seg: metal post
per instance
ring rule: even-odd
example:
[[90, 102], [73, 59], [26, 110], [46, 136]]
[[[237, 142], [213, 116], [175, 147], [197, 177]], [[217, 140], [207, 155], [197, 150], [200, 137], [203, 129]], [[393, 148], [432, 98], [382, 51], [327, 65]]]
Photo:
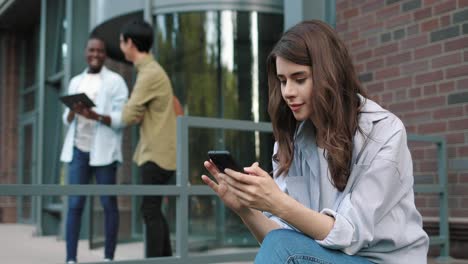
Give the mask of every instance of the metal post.
[[189, 223], [188, 206], [188, 183], [189, 161], [189, 152], [188, 148], [189, 144], [188, 130], [189, 128], [187, 123], [188, 119], [185, 117], [177, 117], [177, 162], [176, 181], [176, 185], [182, 187], [180, 195], [176, 200], [176, 255], [179, 255], [183, 264], [183, 260], [188, 260], [188, 227]]
[[[39, 60], [38, 67], [39, 65], [38, 88], [38, 106], [37, 110], [38, 120], [37, 124], [38, 128], [37, 139], [35, 143], [37, 147], [37, 169], [36, 173], [37, 177], [36, 184], [43, 184], [43, 145], [42, 143], [44, 134], [45, 96], [45, 82], [46, 78], [45, 74], [46, 44], [47, 12], [47, 0], [42, 0], [41, 3], [40, 29], [39, 50]], [[42, 235], [42, 196], [34, 198], [36, 206], [36, 235]]]
[[446, 144], [445, 140], [441, 140], [437, 145], [438, 163], [438, 169], [439, 183], [441, 187], [442, 192], [440, 194], [440, 211], [439, 234], [442, 239], [443, 239], [444, 243], [442, 243], [440, 254], [440, 257], [444, 258], [448, 258], [450, 255], [450, 246], [449, 229], [448, 214], [449, 216], [448, 207], [448, 195], [447, 164], [447, 160]]

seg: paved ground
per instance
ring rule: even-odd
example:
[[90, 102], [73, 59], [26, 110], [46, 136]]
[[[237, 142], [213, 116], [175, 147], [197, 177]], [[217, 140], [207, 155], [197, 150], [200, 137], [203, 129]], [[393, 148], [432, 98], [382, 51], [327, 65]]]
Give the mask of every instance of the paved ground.
[[[65, 259], [65, 241], [59, 240], [54, 236], [38, 237], [33, 236], [34, 229], [31, 225], [13, 224], [0, 224], [0, 264], [63, 264]], [[140, 241], [139, 243], [133, 243], [119, 244], [116, 251], [115, 260], [120, 260], [143, 259], [143, 246]], [[93, 262], [98, 262], [103, 260], [103, 248], [93, 250], [89, 250], [87, 240], [80, 240], [78, 250], [78, 259], [80, 263]], [[236, 249], [223, 249], [222, 251], [229, 253]], [[252, 264], [252, 262], [238, 262], [233, 264]], [[215, 252], [219, 253], [220, 249]]]
[[[0, 262], [6, 264], [30, 264], [34, 263], [45, 264], [59, 264], [64, 263], [65, 245], [64, 240], [58, 240], [55, 236], [47, 237], [33, 237], [33, 227], [29, 225], [15, 224], [0, 224]], [[141, 259], [143, 250], [142, 243], [119, 244], [116, 253], [116, 260]], [[102, 249], [88, 250], [87, 240], [83, 240], [79, 242], [79, 259], [81, 263], [102, 261]], [[435, 259], [430, 259], [428, 264], [468, 264], [468, 260], [461, 260], [439, 261]], [[252, 262], [229, 263], [232, 264], [252, 264]], [[231, 252], [236, 249], [226, 249], [227, 252]]]

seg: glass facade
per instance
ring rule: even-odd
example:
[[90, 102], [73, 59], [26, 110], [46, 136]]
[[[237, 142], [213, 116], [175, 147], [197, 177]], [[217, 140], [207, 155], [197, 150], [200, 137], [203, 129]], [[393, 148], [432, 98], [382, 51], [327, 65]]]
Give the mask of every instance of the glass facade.
[[[186, 115], [231, 119], [258, 121], [269, 121], [267, 110], [268, 92], [266, 69], [266, 58], [283, 31], [283, 16], [279, 14], [269, 14], [256, 12], [224, 10], [226, 11], [204, 11], [163, 14], [155, 15], [155, 51], [157, 59], [169, 75], [175, 92], [184, 107]], [[189, 180], [191, 184], [203, 184], [199, 175], [207, 173], [202, 165], [208, 150], [217, 149], [228, 149], [242, 166], [247, 166], [258, 160], [265, 170], [271, 171], [271, 158], [273, 143], [273, 138], [271, 134], [225, 130], [191, 128], [189, 132], [189, 157], [190, 161]], [[214, 196], [191, 196], [190, 201], [190, 228], [189, 233], [192, 240], [200, 240], [205, 247], [229, 245], [256, 245], [255, 241], [238, 217], [228, 209]], [[168, 217], [173, 218], [176, 213], [169, 210], [174, 206], [169, 206]]]

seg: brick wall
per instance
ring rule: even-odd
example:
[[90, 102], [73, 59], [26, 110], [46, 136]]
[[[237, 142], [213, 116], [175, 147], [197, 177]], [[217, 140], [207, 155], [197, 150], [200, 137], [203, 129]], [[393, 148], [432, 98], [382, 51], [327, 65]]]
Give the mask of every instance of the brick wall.
[[[15, 59], [17, 40], [14, 36], [6, 32], [0, 31], [0, 62], [1, 66], [0, 79], [0, 183], [7, 184], [16, 183], [17, 154], [18, 134], [18, 76], [19, 76], [16, 58]], [[0, 222], [16, 222], [16, 199], [13, 197], [0, 196]]]
[[[450, 215], [453, 221], [468, 222], [468, 0], [447, 0], [443, 1], [431, 0], [337, 0], [337, 30], [350, 49], [361, 80], [371, 97], [400, 117], [406, 126], [408, 133], [442, 136], [448, 141], [449, 197]], [[436, 181], [436, 159], [435, 148], [426, 144], [418, 144], [410, 143], [414, 161], [415, 179], [416, 183], [428, 183]], [[418, 207], [424, 216], [435, 216], [439, 213], [437, 195], [427, 196], [418, 195], [416, 201]], [[464, 239], [468, 242], [466, 235]]]

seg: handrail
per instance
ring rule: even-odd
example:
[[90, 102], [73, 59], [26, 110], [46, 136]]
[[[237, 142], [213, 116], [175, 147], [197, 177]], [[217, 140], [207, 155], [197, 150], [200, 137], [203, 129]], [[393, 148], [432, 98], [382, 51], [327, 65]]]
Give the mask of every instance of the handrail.
[[[0, 184], [0, 196], [42, 196], [65, 195], [159, 195], [176, 196], [176, 256], [157, 258], [158, 263], [164, 264], [195, 263], [216, 263], [253, 260], [256, 250], [243, 250], [239, 253], [219, 254], [198, 254], [194, 256], [188, 254], [188, 198], [192, 195], [216, 195], [208, 186], [193, 186], [189, 184], [189, 154], [188, 150], [189, 128], [195, 127], [267, 132], [272, 132], [272, 128], [270, 123], [198, 117], [182, 116], [177, 118], [177, 162], [176, 185], [81, 185], [56, 185]], [[415, 193], [438, 193], [440, 200], [440, 215], [439, 236], [431, 236], [431, 245], [441, 245], [440, 257], [449, 257], [448, 201], [446, 162], [446, 144], [444, 138], [432, 136], [408, 135], [408, 141], [430, 142], [437, 145], [439, 184], [415, 185]], [[113, 262], [124, 264], [144, 264], [155, 263], [150, 258], [141, 260], [119, 261]]]
[[430, 245], [440, 245], [440, 259], [450, 258], [450, 240], [448, 216], [449, 215], [448, 208], [448, 194], [447, 159], [447, 155], [446, 142], [444, 138], [438, 136], [418, 135], [410, 134], [408, 137], [408, 141], [421, 142], [426, 142], [435, 144], [437, 148], [438, 182], [437, 184], [416, 184], [414, 189], [416, 193], [434, 193], [439, 195], [439, 204], [440, 208], [439, 213], [439, 236], [430, 236]]

